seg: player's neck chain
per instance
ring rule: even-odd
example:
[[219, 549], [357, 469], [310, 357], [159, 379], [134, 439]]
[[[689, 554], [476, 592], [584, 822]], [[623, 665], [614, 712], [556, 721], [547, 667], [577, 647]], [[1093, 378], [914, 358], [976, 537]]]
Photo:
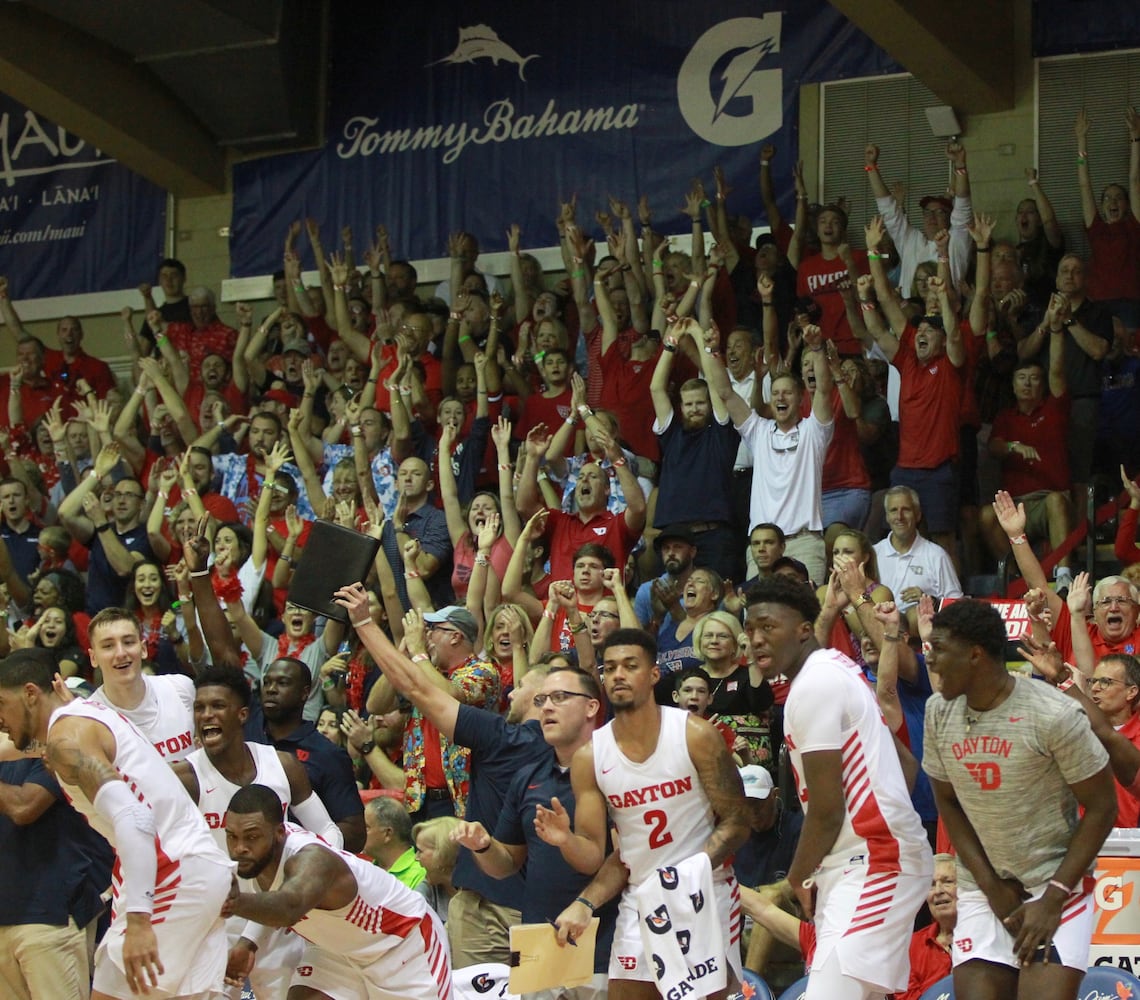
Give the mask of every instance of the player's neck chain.
[[1012, 676], [1007, 676], [995, 695], [984, 707], [973, 709], [967, 700], [966, 709], [966, 728], [968, 733], [971, 729], [977, 723], [982, 715], [992, 709], [996, 704], [1011, 688], [1016, 682]]

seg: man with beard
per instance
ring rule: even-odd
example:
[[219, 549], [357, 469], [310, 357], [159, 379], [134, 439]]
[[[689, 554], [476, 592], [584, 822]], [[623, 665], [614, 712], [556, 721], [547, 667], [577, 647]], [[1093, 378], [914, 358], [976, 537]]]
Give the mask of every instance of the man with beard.
[[1088, 877], [1118, 810], [1108, 757], [1080, 707], [1043, 683], [1009, 674], [1005, 665], [1006, 627], [996, 608], [978, 601], [959, 601], [934, 616], [927, 666], [939, 680], [939, 695], [927, 703], [923, 766], [931, 780], [938, 809], [958, 856], [959, 914], [952, 954], [955, 994], [975, 1000], [996, 1000], [1020, 994], [1051, 998], [1075, 997], [1088, 965], [1094, 919], [1093, 880]]
[[[695, 539], [697, 564], [715, 569], [724, 579], [740, 579], [744, 566], [739, 540], [732, 526], [732, 473], [741, 441], [721, 396], [712, 396], [704, 379], [689, 379], [680, 386], [680, 417], [679, 421], [667, 388], [679, 342], [687, 336], [710, 352], [717, 349], [714, 332], [705, 337], [695, 319], [683, 318], [669, 328], [649, 387], [656, 417], [653, 427], [660, 446], [660, 478], [655, 509], [655, 528], [686, 528]], [[699, 349], [698, 358], [710, 356]]]
[[[291, 979], [291, 996], [335, 997], [339, 1000], [405, 1000], [451, 1000], [450, 966], [443, 930], [424, 898], [403, 885], [383, 869], [355, 855], [330, 847], [313, 834], [282, 822], [280, 804], [275, 791], [255, 783], [236, 792], [226, 813], [226, 837], [231, 858], [237, 862], [238, 877], [253, 891], [230, 891], [223, 914], [239, 916], [267, 927], [291, 927], [309, 943]], [[230, 964], [226, 981], [240, 983], [241, 970]]]
[[248, 400], [244, 392], [234, 384], [230, 361], [223, 355], [216, 353], [207, 353], [203, 359], [200, 368], [190, 374], [191, 378], [184, 394], [186, 406], [190, 413], [196, 415], [200, 413], [203, 399], [207, 393], [217, 393], [225, 401], [231, 413], [245, 414], [249, 408]]
[[666, 526], [654, 539], [653, 546], [664, 568], [664, 574], [639, 586], [634, 599], [634, 609], [638, 619], [648, 631], [659, 636], [662, 631], [677, 624], [670, 621], [670, 613], [675, 611], [674, 618], [679, 622], [685, 615], [679, 603], [684, 587], [694, 568], [694, 561], [698, 551], [696, 541], [687, 526]]
[[232, 877], [232, 868], [176, 777], [143, 735], [122, 714], [92, 700], [65, 700], [53, 690], [54, 660], [42, 649], [18, 650], [0, 664], [0, 724], [21, 752], [38, 743], [46, 746], [45, 761], [74, 805], [116, 850], [112, 924], [96, 954], [92, 1000], [120, 1000], [153, 990], [163, 997], [208, 997], [221, 988], [225, 962], [225, 933], [218, 915]]
[[[705, 929], [690, 927], [694, 946], [701, 940], [704, 975], [720, 975], [725, 985], [710, 994], [722, 1000], [741, 978], [739, 894], [728, 858], [748, 837], [748, 820], [742, 782], [722, 736], [710, 723], [678, 708], [658, 706], [653, 690], [660, 678], [653, 637], [639, 629], [618, 629], [605, 643], [603, 677], [614, 719], [577, 750], [570, 765], [575, 807], [574, 824], [558, 799], [536, 809], [535, 826], [538, 837], [559, 850], [572, 869], [595, 877], [555, 921], [561, 943], [578, 938], [597, 909], [623, 889], [609, 967], [610, 993], [631, 1000], [657, 998], [658, 975], [639, 934], [639, 898], [662, 868], [695, 862], [700, 884], [711, 880], [712, 898], [702, 905], [705, 920], [718, 922], [721, 951], [716, 953]], [[616, 830], [616, 850], [607, 858], [612, 822]]]
[[[470, 783], [464, 819], [492, 826], [500, 815], [508, 787], [519, 771], [550, 753], [541, 735], [540, 712], [533, 702], [546, 674], [545, 666], [532, 667], [509, 693], [510, 705], [506, 718], [491, 710], [471, 704], [423, 654], [417, 653], [408, 658], [399, 652], [369, 617], [367, 593], [360, 583], [337, 591], [335, 601], [346, 609], [360, 639], [380, 667], [390, 687], [408, 699], [439, 734], [456, 745], [470, 749]], [[448, 906], [448, 931], [455, 968], [489, 961], [509, 962], [509, 927], [520, 922], [525, 886], [520, 875], [494, 880], [483, 873], [467, 849], [459, 851], [452, 879], [457, 891]]]
[[[238, 789], [255, 783], [269, 787], [300, 824], [338, 849], [343, 843], [341, 832], [333, 823], [319, 797], [315, 795], [303, 766], [293, 755], [258, 743], [244, 742], [241, 729], [249, 714], [250, 687], [239, 668], [209, 666], [195, 679], [194, 722], [200, 747], [174, 766], [174, 771], [203, 815], [220, 849], [226, 850], [224, 823], [227, 806]], [[240, 918], [226, 927], [234, 964], [234, 947], [247, 954], [253, 972], [248, 972], [255, 994], [263, 1000], [284, 1000], [291, 974], [301, 957], [296, 938], [286, 935], [261, 935], [247, 930]]]
[[[264, 483], [267, 470], [266, 459], [277, 442], [285, 437], [283, 422], [272, 412], [261, 410], [251, 417], [247, 441], [248, 453], [219, 454], [213, 457], [214, 472], [221, 475], [220, 493], [230, 499], [244, 516], [246, 500], [256, 498]], [[192, 447], [209, 450], [222, 432], [221, 424], [192, 441]], [[305, 518], [312, 519], [315, 515], [306, 495], [297, 497], [298, 512]], [[280, 471], [288, 474], [294, 484], [302, 480], [301, 472], [291, 463], [286, 463]]]

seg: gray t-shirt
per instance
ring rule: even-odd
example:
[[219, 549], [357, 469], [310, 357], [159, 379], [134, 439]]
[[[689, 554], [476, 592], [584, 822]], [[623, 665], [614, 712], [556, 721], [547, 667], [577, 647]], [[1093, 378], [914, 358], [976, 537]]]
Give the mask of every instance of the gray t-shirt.
[[[1068, 849], [1078, 818], [1078, 804], [1069, 786], [1092, 777], [1108, 764], [1108, 755], [1092, 731], [1086, 715], [1076, 702], [1041, 682], [1018, 677], [1012, 694], [994, 709], [980, 713], [968, 710], [965, 695], [948, 702], [935, 694], [926, 704], [923, 768], [932, 779], [950, 783], [999, 878], [1014, 878], [1030, 888], [1050, 880]], [[974, 879], [959, 862], [959, 888], [977, 888]]]

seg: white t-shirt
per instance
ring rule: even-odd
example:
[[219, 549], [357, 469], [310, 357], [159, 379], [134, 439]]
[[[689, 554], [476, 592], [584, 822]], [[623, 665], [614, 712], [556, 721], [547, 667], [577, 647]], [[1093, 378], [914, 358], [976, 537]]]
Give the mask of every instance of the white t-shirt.
[[104, 704], [134, 724], [169, 764], [185, 759], [194, 749], [193, 703], [195, 695], [194, 682], [185, 675], [152, 675], [142, 674], [142, 678], [146, 686], [146, 692], [141, 702], [134, 709], [128, 710], [113, 703], [107, 696], [103, 685], [94, 692], [91, 700]]
[[866, 863], [868, 873], [887, 872], [926, 874], [932, 870], [932, 855], [923, 825], [912, 804], [894, 743], [874, 696], [858, 665], [835, 650], [821, 648], [810, 655], [792, 683], [784, 710], [785, 735], [797, 788], [805, 813], [811, 810], [810, 793], [804, 782], [803, 754], [821, 751], [842, 751], [842, 787], [846, 804], [841, 830], [820, 868]]
[[801, 420], [789, 432], [779, 430], [774, 420], [762, 418], [753, 412], [738, 428], [742, 440], [753, 452], [755, 470], [752, 482], [749, 529], [763, 522], [776, 523], [789, 538], [804, 529], [822, 531], [821, 497], [823, 463], [834, 432], [834, 422], [823, 424], [812, 414]]

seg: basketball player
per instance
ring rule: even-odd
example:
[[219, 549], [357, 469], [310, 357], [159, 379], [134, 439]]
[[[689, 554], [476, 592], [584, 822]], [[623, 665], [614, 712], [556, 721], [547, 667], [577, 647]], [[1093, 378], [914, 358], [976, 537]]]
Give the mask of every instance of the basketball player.
[[126, 1000], [139, 993], [161, 998], [205, 998], [222, 989], [226, 957], [225, 930], [219, 914], [232, 880], [232, 864], [218, 848], [200, 814], [173, 773], [146, 737], [119, 713], [98, 702], [79, 700], [64, 701], [51, 688], [56, 669], [48, 649], [21, 649], [0, 663], [0, 724], [21, 751], [37, 743], [46, 744], [45, 761], [71, 802], [114, 847], [112, 923], [96, 955], [92, 1000]]
[[330, 847], [313, 834], [282, 822], [280, 801], [274, 790], [253, 783], [234, 794], [226, 814], [227, 845], [244, 885], [257, 891], [232, 892], [224, 911], [266, 926], [291, 927], [309, 943], [291, 981], [290, 1000], [451, 1000], [451, 978], [445, 933], [424, 897], [403, 885], [383, 869], [362, 858]]
[[1078, 704], [1045, 684], [1011, 675], [1005, 667], [1006, 628], [995, 608], [977, 601], [960, 601], [935, 615], [927, 668], [940, 679], [940, 695], [927, 702], [923, 766], [931, 780], [938, 809], [958, 854], [959, 912], [952, 953], [955, 995], [981, 1000], [1031, 996], [1039, 1000], [1075, 999], [1088, 963], [1094, 916], [1092, 867], [1116, 816], [1117, 802], [1106, 753]]
[[[226, 850], [224, 817], [229, 801], [239, 788], [255, 783], [270, 787], [279, 797], [283, 812], [289, 808], [300, 823], [336, 848], [343, 846], [342, 832], [333, 822], [319, 797], [314, 794], [304, 767], [295, 756], [263, 744], [244, 742], [241, 731], [249, 713], [250, 687], [242, 670], [236, 667], [214, 666], [205, 668], [195, 679], [194, 724], [201, 747], [172, 767], [203, 815], [220, 849]], [[300, 939], [288, 932], [269, 933], [256, 926], [247, 929], [246, 922], [237, 918], [227, 923], [227, 935], [231, 949], [228, 964], [230, 974], [248, 976], [258, 1000], [284, 1000], [292, 973], [304, 950]]]
[[184, 759], [193, 749], [193, 681], [185, 675], [147, 675], [142, 672], [143, 647], [138, 620], [131, 613], [119, 608], [105, 608], [93, 617], [89, 626], [90, 658], [93, 665], [101, 671], [102, 683], [91, 699], [115, 709], [135, 725], [151, 742], [157, 752], [169, 763]]
[[[724, 989], [708, 995], [723, 997], [742, 980], [740, 953], [741, 914], [738, 887], [727, 859], [749, 836], [748, 812], [739, 773], [719, 732], [707, 721], [679, 708], [657, 706], [653, 687], [660, 677], [654, 638], [640, 629], [618, 629], [605, 640], [603, 678], [615, 718], [574, 754], [570, 769], [576, 808], [573, 832], [565, 809], [555, 797], [549, 809], [537, 807], [535, 824], [538, 835], [561, 850], [566, 861], [579, 872], [599, 873], [578, 899], [556, 919], [561, 941], [582, 933], [594, 910], [623, 887], [622, 862], [628, 869], [628, 885], [621, 898], [608, 975], [610, 1000], [649, 1000], [658, 996], [656, 973], [642, 947], [635, 891], [665, 867], [675, 866], [701, 852], [709, 855], [717, 906], [708, 908], [709, 919], [719, 920], [725, 952], [719, 968], [733, 970]], [[604, 861], [610, 820], [617, 827], [620, 861]]]
[[808, 920], [814, 919], [817, 943], [809, 974], [806, 1000], [877, 1000], [909, 985], [909, 958], [905, 943], [931, 883], [933, 858], [923, 825], [912, 805], [894, 741], [873, 694], [857, 665], [837, 650], [819, 648], [813, 627], [821, 609], [812, 589], [780, 576], [760, 582], [748, 592], [745, 626], [753, 651], [767, 673], [783, 673], [792, 682], [784, 713], [785, 740], [806, 816], [788, 878]]

